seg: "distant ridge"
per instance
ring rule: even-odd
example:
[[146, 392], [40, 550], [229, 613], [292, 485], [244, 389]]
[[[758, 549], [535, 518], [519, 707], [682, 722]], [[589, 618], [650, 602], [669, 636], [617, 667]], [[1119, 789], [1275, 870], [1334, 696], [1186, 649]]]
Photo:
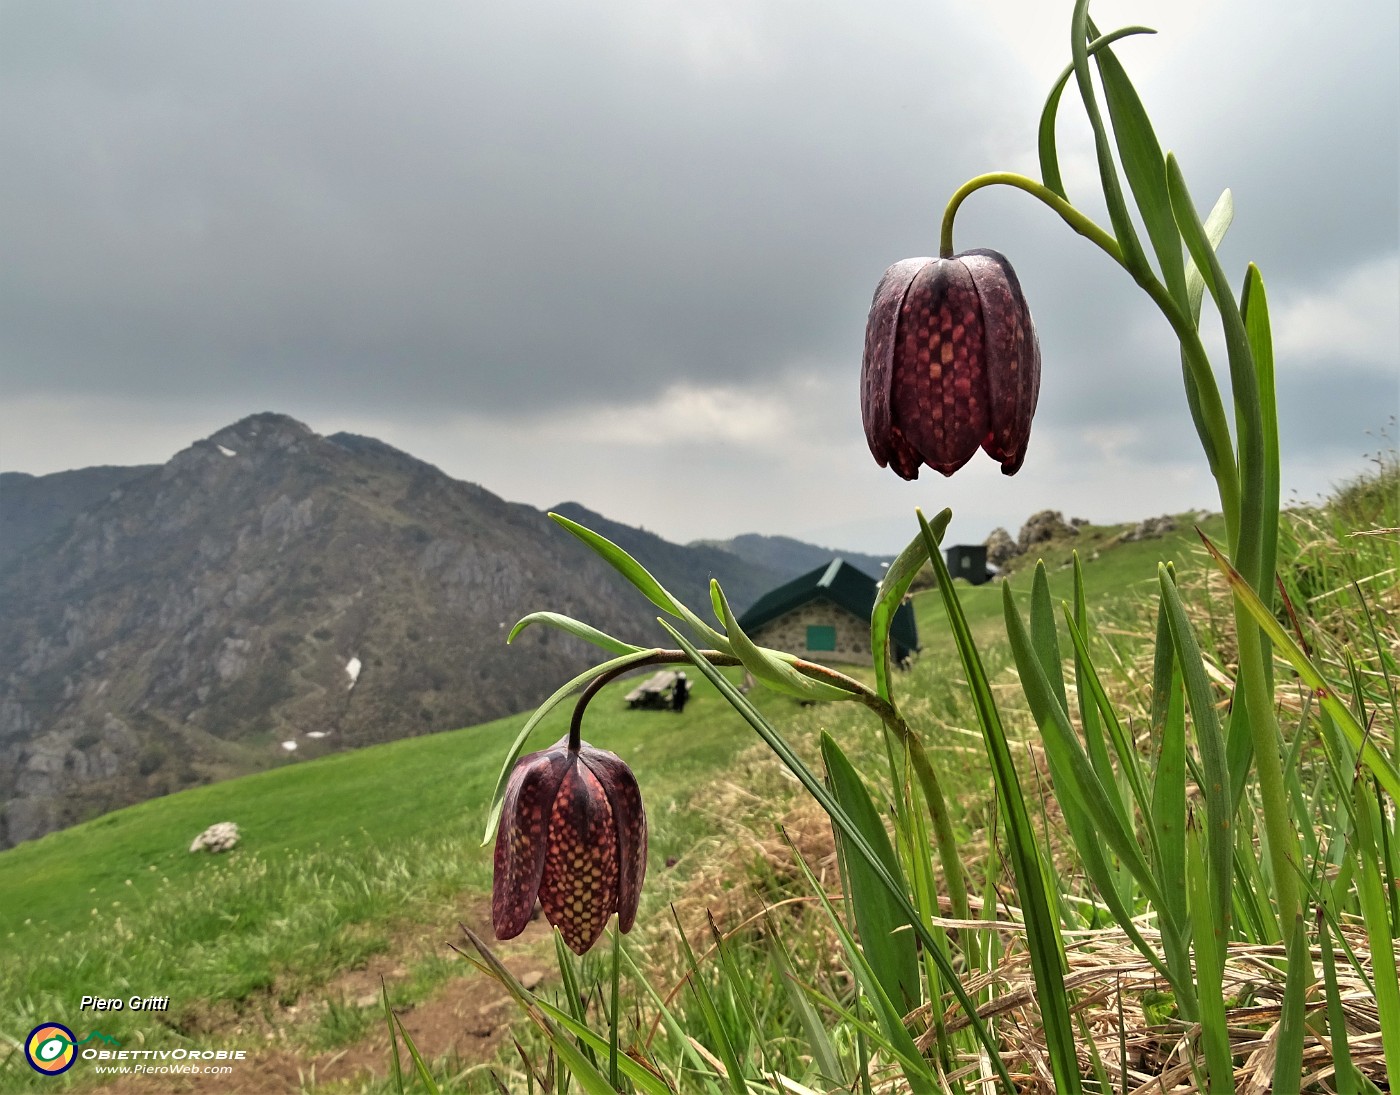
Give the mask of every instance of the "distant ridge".
[[698, 542], [683, 546], [671, 543], [648, 531], [611, 520], [575, 502], [564, 502], [551, 510], [606, 537], [637, 559], [674, 595], [706, 619], [712, 618], [709, 582], [712, 577], [718, 580], [735, 612], [740, 613], [787, 577], [778, 570], [738, 555], [710, 542]]
[[84, 510], [100, 501], [129, 481], [155, 470], [158, 465], [140, 466], [98, 466], [37, 476], [18, 472], [0, 472], [0, 570], [25, 551], [40, 543], [69, 524]]
[[784, 536], [773, 536], [749, 533], [726, 540], [695, 540], [688, 546], [717, 548], [777, 574], [781, 581], [787, 581], [840, 557], [877, 581], [882, 580], [885, 566], [894, 556], [877, 556], [864, 553], [822, 547]]

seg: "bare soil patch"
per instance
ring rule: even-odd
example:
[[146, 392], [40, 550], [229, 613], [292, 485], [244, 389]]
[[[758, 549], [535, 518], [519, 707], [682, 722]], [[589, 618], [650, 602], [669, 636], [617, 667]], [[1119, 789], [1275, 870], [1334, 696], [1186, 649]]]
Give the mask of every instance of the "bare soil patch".
[[[387, 1077], [392, 1069], [388, 1034], [381, 1012], [381, 978], [390, 991], [411, 977], [415, 961], [450, 952], [449, 945], [467, 946], [455, 924], [429, 925], [413, 924], [396, 933], [387, 952], [374, 956], [363, 967], [345, 970], [292, 1005], [239, 1015], [216, 1005], [195, 1019], [197, 1047], [253, 1046], [229, 1076], [171, 1075], [127, 1076], [101, 1088], [113, 1095], [173, 1095], [198, 1092], [204, 1095], [263, 1095], [359, 1085], [369, 1079]], [[492, 1060], [519, 1015], [507, 991], [458, 956], [461, 969], [419, 1003], [394, 1009], [426, 1061], [450, 1057], [462, 1067]], [[530, 988], [553, 974], [549, 924], [541, 917], [531, 922], [520, 936], [493, 948], [509, 970]], [[354, 1043], [320, 1051], [301, 1048], [330, 1002], [372, 1010], [367, 1034]], [[458, 905], [472, 910], [461, 920], [484, 938], [491, 938], [489, 903], [472, 894]], [[406, 1073], [412, 1066], [401, 1044], [400, 1052]]]

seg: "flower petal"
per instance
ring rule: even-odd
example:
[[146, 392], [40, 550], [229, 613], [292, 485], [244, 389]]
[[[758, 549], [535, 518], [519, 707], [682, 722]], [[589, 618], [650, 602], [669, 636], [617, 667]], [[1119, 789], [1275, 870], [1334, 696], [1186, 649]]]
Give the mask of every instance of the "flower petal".
[[587, 766], [578, 763], [575, 753], [562, 781], [550, 814], [545, 862], [537, 896], [550, 923], [559, 929], [566, 943], [581, 956], [596, 942], [617, 905], [618, 867], [617, 832], [611, 806], [597, 778]]
[[935, 260], [925, 257], [902, 260], [890, 266], [884, 273], [877, 287], [868, 317], [861, 380], [862, 419], [869, 447], [878, 464], [883, 467], [893, 465], [895, 471], [905, 479], [917, 479], [921, 459], [902, 437], [892, 430], [891, 395], [897, 326], [905, 294], [919, 271]]
[[893, 365], [891, 408], [894, 427], [928, 465], [947, 477], [969, 460], [986, 436], [989, 424], [985, 364], [984, 333], [976, 286], [962, 262], [956, 259], [933, 261], [921, 269], [909, 287], [901, 307]]
[[984, 325], [991, 426], [982, 448], [1002, 464], [1005, 475], [1018, 471], [1024, 459], [1032, 418], [1037, 404], [1040, 378], [1040, 350], [1031, 315], [1015, 272], [1004, 256], [992, 250], [974, 250], [960, 255], [977, 288]]
[[616, 830], [619, 866], [617, 909], [620, 931], [629, 932], [634, 922], [646, 869], [647, 847], [647, 820], [636, 778], [628, 766], [615, 754], [594, 748], [583, 742], [580, 754], [581, 760], [597, 778], [610, 804]]
[[493, 928], [498, 939], [508, 939], [520, 934], [528, 923], [536, 901], [545, 862], [549, 816], [571, 758], [560, 742], [550, 749], [525, 756], [518, 762], [509, 779], [503, 802], [500, 826], [495, 847], [492, 902]]

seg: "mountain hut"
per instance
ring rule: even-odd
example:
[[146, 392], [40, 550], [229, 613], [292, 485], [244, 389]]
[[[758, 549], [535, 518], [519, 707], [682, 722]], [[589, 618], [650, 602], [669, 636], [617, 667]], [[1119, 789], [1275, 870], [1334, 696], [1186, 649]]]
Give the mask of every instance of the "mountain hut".
[[[870, 619], [879, 587], [875, 579], [839, 558], [765, 594], [738, 619], [741, 629], [759, 645], [782, 650], [821, 664], [844, 662], [869, 664], [873, 660], [870, 645]], [[907, 600], [896, 610], [891, 627], [891, 657], [898, 664], [919, 648], [913, 607]]]

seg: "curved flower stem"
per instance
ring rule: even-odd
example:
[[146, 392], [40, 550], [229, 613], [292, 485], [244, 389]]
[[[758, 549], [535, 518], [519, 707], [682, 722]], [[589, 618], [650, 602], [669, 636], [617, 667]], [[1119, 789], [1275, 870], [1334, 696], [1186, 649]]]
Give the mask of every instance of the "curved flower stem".
[[1066, 200], [1038, 181], [1027, 176], [1011, 172], [994, 172], [977, 176], [965, 183], [952, 195], [945, 209], [940, 235], [940, 258], [951, 258], [955, 253], [953, 245], [953, 224], [958, 209], [964, 200], [974, 192], [988, 186], [1005, 185], [1022, 190], [1039, 199], [1053, 210], [1074, 230], [1092, 241], [1117, 262], [1123, 265], [1123, 257], [1117, 242], [1110, 234]]
[[1228, 422], [1217, 383], [1195, 323], [1148, 268], [1130, 267], [1117, 241], [1108, 232], [1058, 194], [1033, 178], [1013, 172], [993, 172], [974, 177], [955, 191], [946, 206], [941, 227], [940, 254], [944, 259], [954, 256], [953, 227], [957, 211], [967, 197], [986, 186], [1003, 185], [1023, 190], [1050, 208], [1076, 232], [1092, 242], [1130, 274], [1163, 313], [1181, 344], [1184, 363], [1200, 397], [1199, 416], [1193, 411], [1195, 425], [1219, 492], [1232, 558], [1238, 545], [1240, 529], [1240, 486]]
[[[818, 663], [793, 658], [791, 664], [804, 675], [842, 689], [877, 715], [907, 751], [925, 797], [955, 916], [961, 919], [970, 919], [966, 884], [948, 809], [937, 775], [920, 740], [894, 706], [858, 680]], [[570, 723], [568, 748], [576, 752], [581, 746], [581, 729], [584, 710], [602, 688], [622, 674], [646, 666], [690, 663], [690, 657], [682, 650], [656, 648], [646, 658], [602, 672], [590, 681], [577, 700]], [[700, 654], [714, 666], [736, 666], [743, 663], [733, 655], [714, 650], [701, 650]]]

